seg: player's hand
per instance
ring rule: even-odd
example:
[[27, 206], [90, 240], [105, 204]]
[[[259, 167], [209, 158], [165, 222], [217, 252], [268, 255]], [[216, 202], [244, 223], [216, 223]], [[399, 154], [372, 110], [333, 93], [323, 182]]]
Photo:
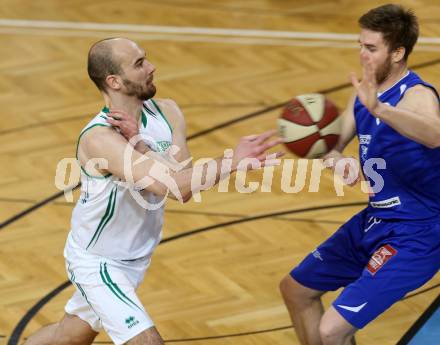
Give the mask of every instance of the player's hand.
[[266, 152], [275, 146], [283, 142], [283, 138], [274, 138], [270, 140], [277, 132], [276, 130], [271, 130], [261, 134], [242, 137], [239, 142], [234, 151], [232, 165], [233, 169], [236, 169], [239, 163], [246, 158], [254, 158], [258, 159], [260, 163], [260, 167], [267, 166], [271, 166], [279, 164], [279, 160], [276, 159], [280, 157], [285, 153], [282, 150], [275, 153], [269, 154]]
[[327, 169], [331, 169], [334, 173], [340, 175], [346, 182], [348, 177], [351, 173], [356, 174], [355, 178], [350, 180], [349, 186], [353, 186], [357, 184], [361, 179], [361, 174], [359, 170], [353, 171], [352, 172], [353, 166], [347, 162], [343, 168], [343, 169], [336, 169], [337, 165], [340, 168], [340, 164], [344, 164], [341, 161], [349, 159], [356, 159], [353, 157], [349, 157], [345, 156], [337, 150], [332, 150], [324, 156], [322, 158]]
[[375, 70], [370, 60], [366, 60], [363, 65], [363, 76], [360, 82], [354, 72], [350, 73], [351, 82], [355, 88], [360, 101], [370, 112], [370, 113], [374, 114], [380, 103], [377, 96], [378, 87], [375, 75]]
[[111, 110], [108, 116], [107, 122], [113, 126], [118, 128], [120, 132], [125, 138], [128, 142], [133, 137], [139, 134], [139, 129], [138, 124], [134, 116], [130, 116], [130, 115], [122, 111], [116, 110]]

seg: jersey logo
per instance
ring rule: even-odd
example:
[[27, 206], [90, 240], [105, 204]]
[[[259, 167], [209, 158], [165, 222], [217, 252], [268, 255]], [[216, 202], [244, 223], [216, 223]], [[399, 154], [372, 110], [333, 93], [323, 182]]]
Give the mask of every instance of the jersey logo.
[[381, 219], [379, 219], [375, 217], [370, 217], [370, 220], [369, 218], [368, 222], [370, 225], [366, 228], [364, 230], [365, 233], [369, 231], [374, 225], [381, 223]]
[[368, 146], [371, 142], [372, 136], [369, 134], [359, 134], [359, 140], [361, 152], [361, 157], [364, 161], [367, 160]]
[[376, 272], [388, 262], [391, 258], [397, 254], [397, 250], [396, 250], [391, 246], [387, 244], [378, 249], [372, 256], [367, 266], [367, 270], [369, 271], [371, 275], [375, 275]]
[[129, 316], [125, 321], [126, 324], [129, 329], [133, 327], [138, 324], [140, 323], [138, 322], [140, 321], [136, 320], [134, 316]]
[[375, 208], [390, 208], [396, 206], [401, 205], [401, 202], [399, 197], [397, 196], [395, 197], [384, 200], [372, 202], [370, 202], [370, 205]]
[[368, 146], [362, 145], [360, 146], [361, 150], [361, 154], [362, 158], [364, 161], [367, 160]]
[[312, 254], [315, 258], [321, 260], [319, 261], [323, 261], [321, 254], [318, 250], [319, 249], [315, 249], [312, 253]]
[[[374, 119], [376, 120], [376, 125], [379, 126], [381, 122], [382, 121], [378, 118]], [[387, 105], [390, 106], [390, 103], [388, 102], [383, 103]]]
[[368, 134], [360, 134], [359, 137], [360, 144], [364, 144], [366, 145], [370, 144], [372, 136]]
[[400, 95], [402, 95], [405, 91], [407, 89], [407, 85], [406, 84], [402, 84], [400, 87]]
[[352, 307], [343, 305], [337, 305], [338, 307], [352, 312], [357, 313], [362, 309], [363, 309], [368, 302], [364, 302], [366, 303], [360, 305], [356, 307]]
[[163, 152], [167, 150], [172, 144], [170, 141], [157, 141], [157, 147], [159, 152]]

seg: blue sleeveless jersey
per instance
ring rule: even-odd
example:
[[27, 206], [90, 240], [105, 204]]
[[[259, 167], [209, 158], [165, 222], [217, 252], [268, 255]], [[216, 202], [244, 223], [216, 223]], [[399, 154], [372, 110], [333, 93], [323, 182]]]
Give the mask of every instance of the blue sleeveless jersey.
[[[355, 98], [354, 111], [359, 141], [359, 155], [365, 177], [373, 187], [374, 195], [370, 195], [368, 210], [375, 217], [386, 219], [440, 219], [440, 148], [431, 149], [400, 134], [390, 126], [376, 118]], [[434, 87], [426, 83], [414, 72], [409, 71], [407, 75], [386, 91], [379, 95], [379, 100], [392, 106], [396, 106], [410, 87], [420, 84], [430, 88], [439, 96]], [[386, 164], [386, 169], [380, 163], [370, 159], [383, 159]], [[383, 178], [383, 188], [379, 191], [381, 182], [377, 174]]]

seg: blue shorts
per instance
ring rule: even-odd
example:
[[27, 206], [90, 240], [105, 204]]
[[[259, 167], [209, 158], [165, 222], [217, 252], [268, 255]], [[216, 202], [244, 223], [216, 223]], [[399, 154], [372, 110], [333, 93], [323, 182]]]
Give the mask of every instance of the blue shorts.
[[349, 323], [358, 329], [362, 328], [411, 291], [421, 286], [433, 277], [440, 268], [440, 222], [404, 221], [380, 219], [371, 216], [364, 210], [352, 218], [308, 256], [295, 268], [290, 273], [293, 278], [301, 284], [312, 289], [323, 291], [334, 291], [341, 287], [346, 287], [332, 305]]

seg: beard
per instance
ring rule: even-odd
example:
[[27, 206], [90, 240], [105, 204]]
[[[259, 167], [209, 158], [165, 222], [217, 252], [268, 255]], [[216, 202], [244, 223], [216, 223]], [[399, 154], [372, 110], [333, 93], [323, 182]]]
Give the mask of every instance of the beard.
[[391, 67], [392, 65], [391, 60], [391, 56], [389, 55], [386, 59], [383, 64], [378, 66], [375, 75], [376, 81], [378, 85], [382, 84], [389, 76], [391, 72]]
[[124, 85], [126, 90], [125, 89], [125, 94], [129, 96], [133, 96], [142, 101], [150, 99], [156, 94], [156, 88], [154, 84], [152, 82], [148, 84], [146, 82], [145, 84], [133, 82], [127, 79], [122, 79]]

